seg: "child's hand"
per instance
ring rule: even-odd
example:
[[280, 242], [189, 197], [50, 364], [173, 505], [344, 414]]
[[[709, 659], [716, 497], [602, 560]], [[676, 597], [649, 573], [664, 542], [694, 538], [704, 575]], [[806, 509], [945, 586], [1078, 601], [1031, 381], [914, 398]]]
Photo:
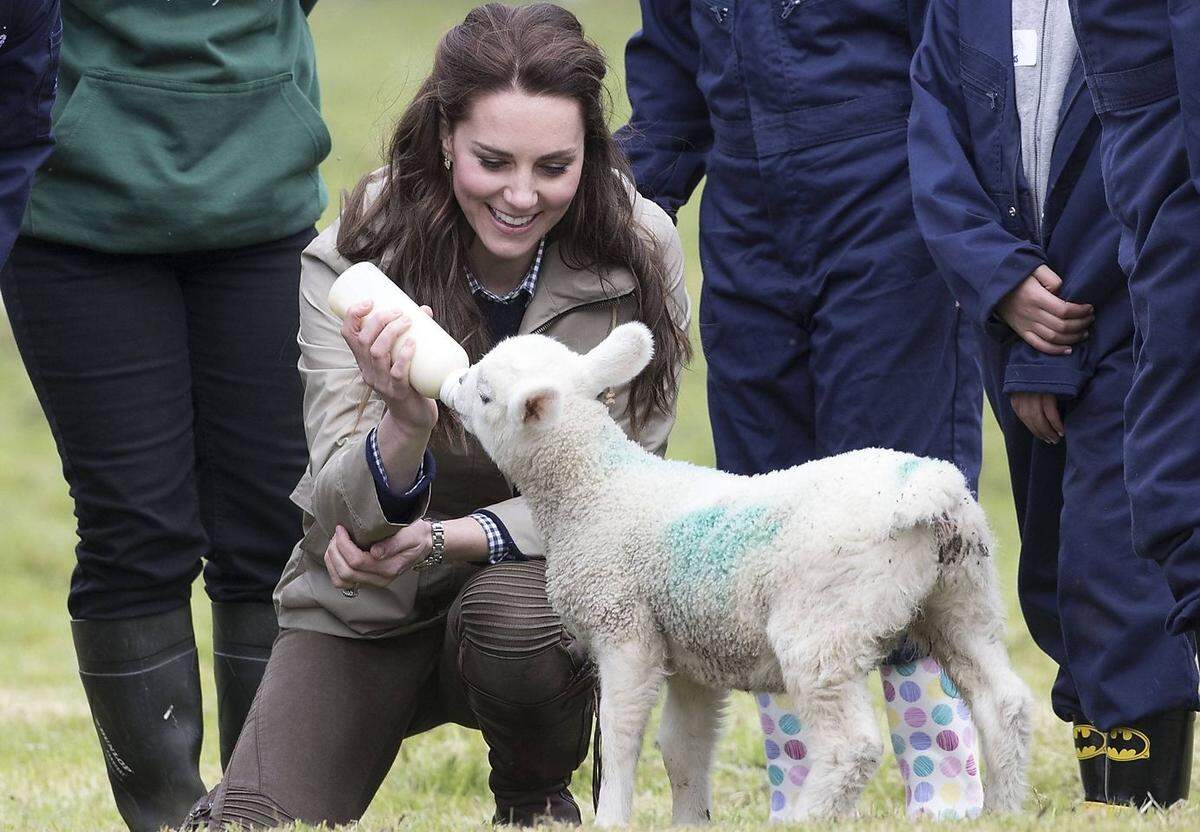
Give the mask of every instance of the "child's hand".
[[1065, 435], [1065, 428], [1060, 416], [1056, 396], [1048, 393], [1017, 392], [1010, 395], [1010, 404], [1020, 420], [1035, 437], [1049, 444], [1057, 444]]
[[996, 309], [999, 315], [1019, 337], [1041, 352], [1053, 355], [1065, 355], [1072, 351], [1070, 346], [1086, 338], [1088, 328], [1094, 320], [1094, 308], [1088, 304], [1076, 304], [1056, 297], [1063, 280], [1046, 265], [1042, 265], [999, 302]]

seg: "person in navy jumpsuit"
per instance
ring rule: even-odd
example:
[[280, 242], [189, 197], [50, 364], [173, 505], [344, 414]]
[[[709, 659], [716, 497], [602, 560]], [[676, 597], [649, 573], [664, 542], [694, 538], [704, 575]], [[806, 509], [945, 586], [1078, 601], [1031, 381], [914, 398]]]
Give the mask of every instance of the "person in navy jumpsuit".
[[30, 190], [33, 173], [49, 155], [52, 148], [50, 114], [56, 91], [59, 44], [63, 33], [58, 0], [0, 0], [0, 269], [5, 264], [17, 234]]
[[[955, 461], [973, 484], [980, 465], [982, 396], [974, 335], [928, 255], [913, 215], [906, 148], [906, 125], [911, 99], [907, 70], [923, 19], [925, 0], [642, 0], [643, 27], [627, 45], [626, 72], [633, 117], [622, 133], [640, 191], [673, 215], [706, 176], [700, 212], [700, 253], [704, 279], [698, 324], [708, 367], [708, 403], [718, 467], [740, 474], [756, 474], [871, 445]], [[772, 793], [773, 813], [786, 796]], [[775, 722], [764, 710], [764, 727]], [[795, 781], [808, 772], [788, 772]]]
[[[914, 100], [908, 136], [916, 214], [931, 251], [966, 313], [981, 327], [986, 391], [1004, 434], [1021, 538], [1019, 593], [1025, 618], [1036, 643], [1060, 668], [1051, 696], [1055, 714], [1073, 723], [1086, 801], [1143, 804], [1150, 795], [1163, 806], [1185, 797], [1190, 774], [1190, 725], [1200, 684], [1191, 639], [1166, 633], [1162, 623], [1173, 601], [1161, 568], [1134, 554], [1129, 505], [1123, 482], [1122, 407], [1133, 377], [1133, 323], [1125, 278], [1117, 259], [1120, 228], [1105, 204], [1101, 167], [1100, 126], [1077, 59], [1066, 83], [1049, 161], [1049, 177], [1039, 206], [1025, 177], [1013, 66], [1014, 42], [1011, 5], [931, 0], [927, 29], [912, 65]], [[1048, 307], [1065, 314], [1088, 305], [1096, 311], [1087, 338], [1066, 349], [1054, 331], [1015, 318], [1012, 302], [1021, 291], [1038, 291], [1033, 272], [1049, 269]], [[1140, 741], [1124, 736], [1149, 737], [1148, 758], [1127, 751]], [[1166, 723], [1187, 724], [1187, 732], [1162, 731]]]
[[1200, 630], [1200, 383], [1200, 349], [1196, 349], [1200, 323], [1200, 119], [1200, 4], [1192, 0], [1071, 0], [1085, 73], [1102, 123], [1102, 165], [1108, 202], [1122, 227], [1121, 262], [1128, 274], [1133, 305], [1135, 370], [1125, 410], [1126, 481], [1132, 505], [1135, 548], [1140, 554], [1163, 565], [1176, 602], [1166, 621], [1171, 633]]

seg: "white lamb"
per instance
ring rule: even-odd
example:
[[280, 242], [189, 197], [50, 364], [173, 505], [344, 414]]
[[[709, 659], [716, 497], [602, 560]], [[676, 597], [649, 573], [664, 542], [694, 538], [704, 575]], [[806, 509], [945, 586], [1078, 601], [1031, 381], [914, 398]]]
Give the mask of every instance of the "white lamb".
[[879, 448], [849, 453], [765, 475], [744, 477], [654, 457], [626, 437], [597, 398], [605, 389], [627, 383], [645, 367], [653, 350], [649, 331], [639, 324], [625, 324], [585, 356], [541, 335], [506, 339], [467, 372], [446, 382], [440, 395], [527, 498], [545, 537], [549, 597], [569, 628], [588, 645], [598, 664], [601, 687], [600, 722], [604, 745], [604, 774], [596, 820], [602, 826], [626, 824], [630, 818], [635, 768], [649, 714], [664, 678], [669, 686], [659, 739], [672, 788], [674, 823], [701, 823], [709, 818], [709, 770], [723, 700], [731, 688], [789, 693], [813, 735], [813, 767], [795, 816], [849, 814], [883, 754], [866, 679], [904, 631], [940, 661], [970, 705], [980, 733], [986, 776], [985, 803], [989, 810], [1014, 811], [1022, 805], [1030, 728], [1030, 693], [1009, 664], [985, 516], [952, 464]]

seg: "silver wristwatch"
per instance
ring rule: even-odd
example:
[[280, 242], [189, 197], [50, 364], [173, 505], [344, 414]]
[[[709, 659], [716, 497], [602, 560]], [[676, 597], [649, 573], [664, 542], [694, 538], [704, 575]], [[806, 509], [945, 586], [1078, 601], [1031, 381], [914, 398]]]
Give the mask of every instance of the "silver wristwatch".
[[432, 546], [430, 553], [421, 561], [417, 563], [412, 567], [414, 571], [420, 570], [430, 566], [438, 565], [443, 562], [445, 549], [444, 538], [444, 524], [437, 520], [428, 520], [430, 527]]

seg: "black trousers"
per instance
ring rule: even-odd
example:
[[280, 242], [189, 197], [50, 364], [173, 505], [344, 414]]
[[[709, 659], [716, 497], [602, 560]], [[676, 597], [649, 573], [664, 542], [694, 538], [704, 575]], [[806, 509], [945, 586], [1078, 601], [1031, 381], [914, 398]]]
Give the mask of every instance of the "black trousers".
[[300, 511], [288, 500], [307, 463], [297, 345], [299, 254], [316, 233], [310, 228], [289, 237], [243, 248], [159, 255], [119, 255], [20, 237], [0, 277], [0, 288], [20, 352], [55, 439], [75, 507], [79, 539], [68, 607], [76, 619], [122, 619], [161, 613], [188, 603], [191, 584], [203, 566], [207, 593], [218, 602], [267, 602], [300, 531]]

